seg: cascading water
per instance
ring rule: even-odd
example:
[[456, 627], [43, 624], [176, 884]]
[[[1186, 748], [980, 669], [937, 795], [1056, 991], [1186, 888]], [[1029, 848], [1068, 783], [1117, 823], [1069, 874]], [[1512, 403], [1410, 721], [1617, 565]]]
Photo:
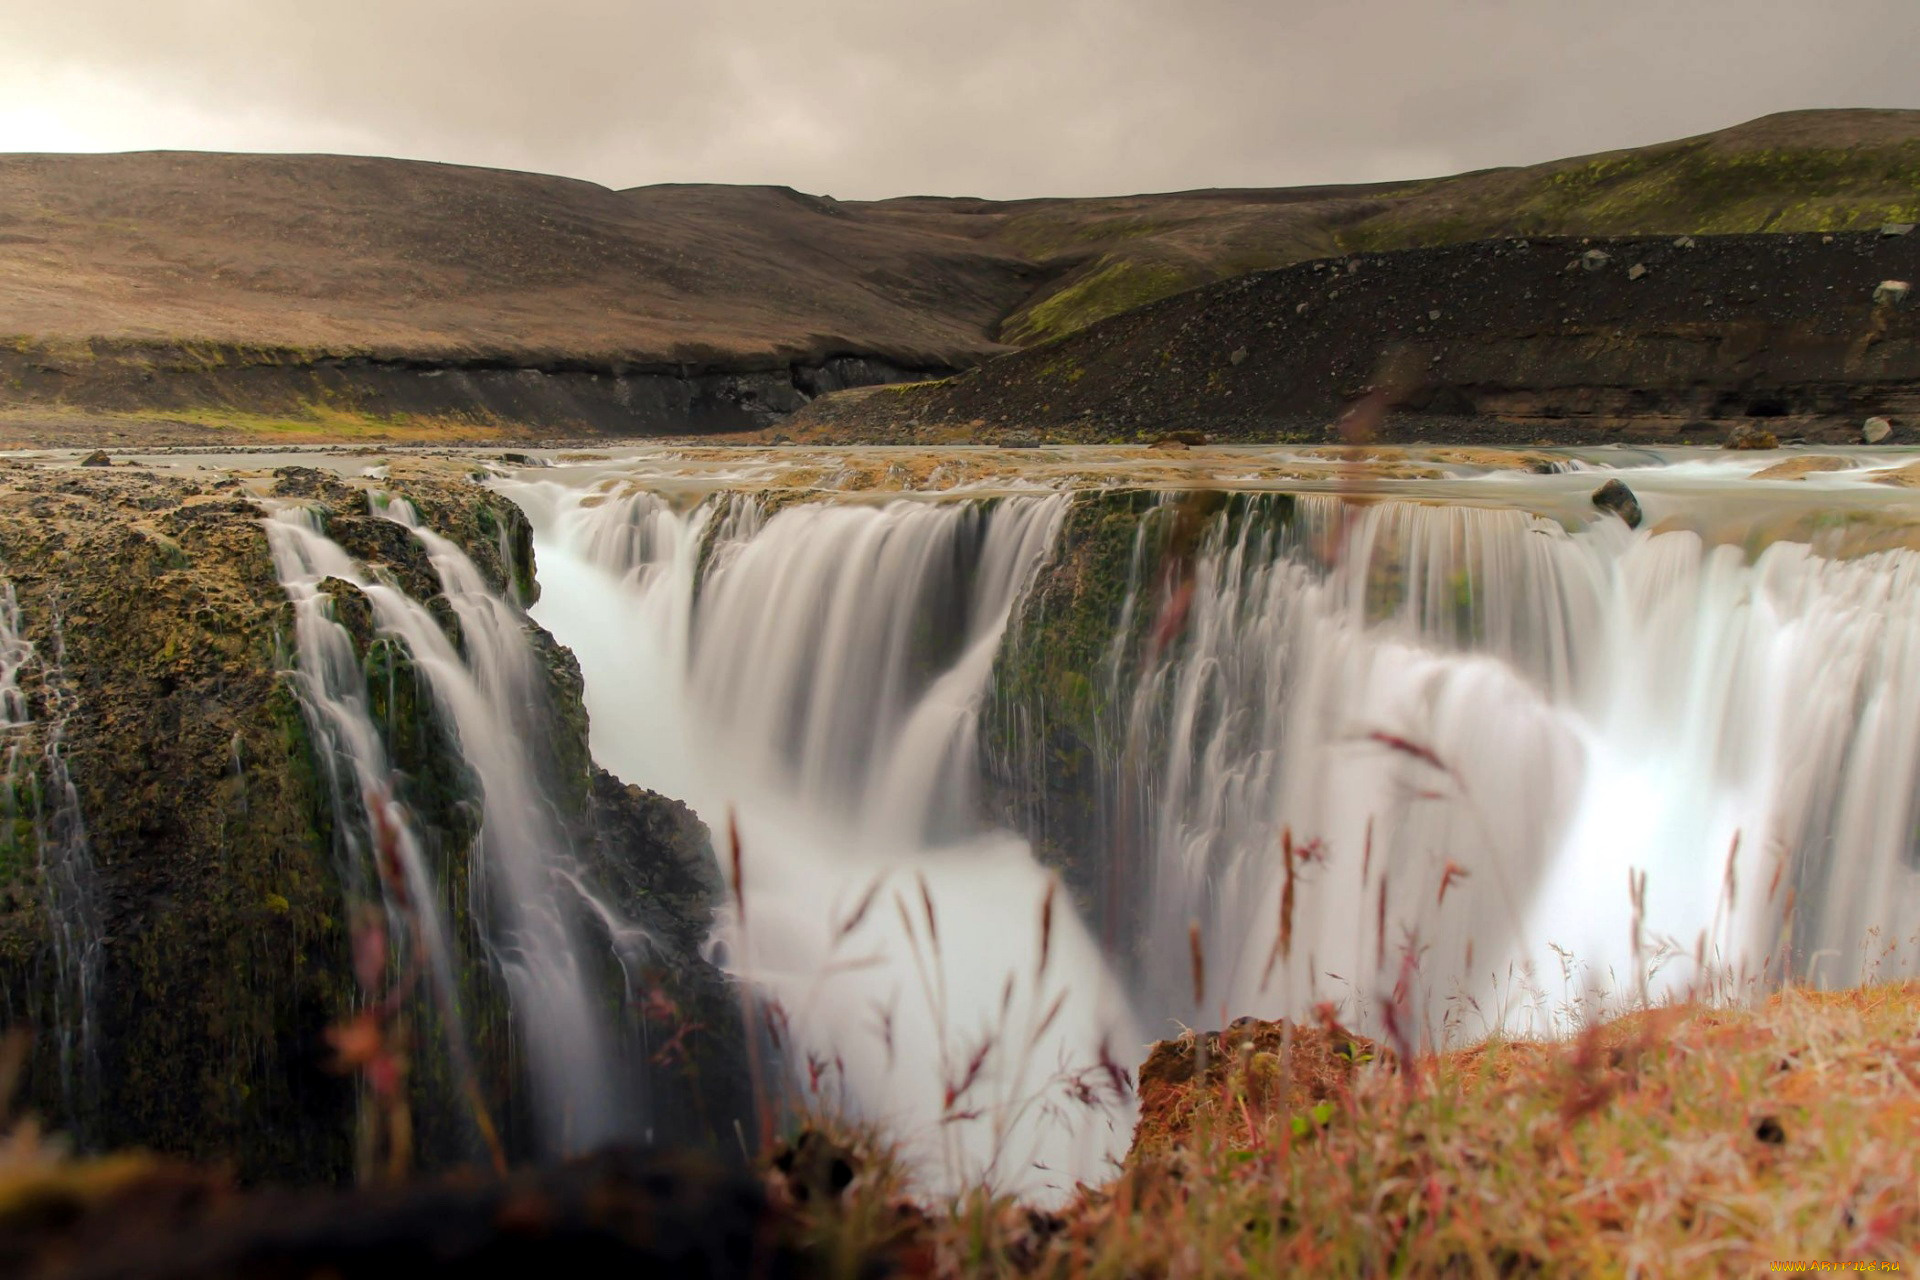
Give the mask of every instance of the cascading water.
[[[517, 1042], [525, 1054], [540, 1134], [550, 1152], [575, 1151], [643, 1131], [636, 1081], [619, 1068], [615, 1031], [620, 1003], [601, 988], [586, 936], [587, 923], [616, 919], [587, 889], [550, 802], [541, 790], [542, 764], [535, 753], [546, 738], [538, 668], [521, 613], [492, 593], [464, 552], [421, 525], [411, 509], [397, 500], [385, 510], [424, 547], [459, 626], [458, 648], [430, 609], [358, 563], [326, 536], [314, 511], [298, 507], [279, 511], [266, 524], [279, 576], [296, 609], [303, 706], [328, 769], [362, 894], [375, 806], [394, 830], [410, 896], [424, 919], [423, 939], [456, 1056], [465, 1055], [447, 923], [433, 907], [444, 896], [416, 832], [390, 796], [391, 769], [367, 700], [366, 678], [346, 630], [333, 620], [324, 582], [331, 577], [352, 584], [368, 599], [377, 631], [404, 646], [454, 733], [458, 752], [477, 782], [482, 821], [469, 861], [473, 914], [489, 953], [506, 980]], [[614, 927], [604, 935], [620, 946], [644, 945], [632, 930]]]
[[[1911, 794], [1920, 756], [1920, 556], [1902, 550], [1841, 562], [1780, 542], [1753, 558], [1690, 533], [1635, 534], [1608, 518], [1573, 533], [1519, 511], [1299, 498], [1216, 518], [1179, 591], [1142, 570], [1131, 610], [1183, 614], [1165, 651], [1126, 663], [1121, 642], [1107, 674], [1118, 708], [1106, 829], [1145, 871], [1130, 897], [1140, 934], [1124, 940], [1148, 1016], [1209, 1021], [1226, 1014], [1300, 1014], [1320, 1000], [1346, 1001], [1376, 1028], [1394, 1003], [1431, 1037], [1563, 1027], [1593, 1001], [1705, 987], [1719, 994], [1780, 979], [1792, 964], [1824, 980], [1855, 981], [1870, 969], [1869, 939], [1910, 945], [1919, 924]], [[1196, 922], [1215, 981], [1198, 1009], [1184, 980]], [[1290, 894], [1283, 841], [1297, 849]], [[1646, 877], [1637, 907], [1628, 873]]]
[[[85, 1101], [97, 1076], [96, 1008], [104, 935], [91, 847], [76, 788], [67, 765], [65, 726], [75, 701], [64, 677], [60, 623], [54, 620], [52, 658], [43, 657], [24, 636], [16, 594], [11, 583], [0, 584], [0, 732], [7, 737], [6, 788], [10, 843], [15, 840], [21, 818], [29, 824], [43, 888], [55, 963], [54, 1012], [58, 1031], [61, 1088], [70, 1123], [85, 1133]], [[20, 678], [29, 666], [39, 664], [39, 688], [46, 712], [36, 724]]]
[[934, 1186], [984, 1181], [1044, 1196], [1096, 1175], [1127, 1145], [1129, 1104], [1117, 1064], [1132, 1065], [1140, 1039], [1089, 935], [1021, 840], [981, 830], [969, 804], [978, 710], [1006, 621], [1051, 542], [1066, 500], [1057, 496], [974, 503], [795, 506], [765, 517], [751, 499], [717, 498], [688, 512], [646, 492], [597, 501], [552, 484], [514, 486], [535, 527], [543, 595], [535, 616], [576, 652], [585, 673], [595, 759], [621, 776], [687, 800], [717, 829], [739, 831], [738, 906], [717, 932], [726, 963], [779, 1008], [804, 1099], [851, 1104], [903, 1142]]
[[[1563, 1030], [1602, 1006], [1683, 990], [1731, 997], [1795, 975], [1830, 984], [1917, 970], [1920, 719], [1920, 553], [1897, 549], [1848, 559], [1757, 536], [1748, 549], [1660, 523], [1685, 509], [1651, 486], [1646, 531], [1593, 512], [1576, 477], [1505, 477], [1446, 489], [1451, 504], [1254, 493], [1216, 502], [1108, 493], [775, 505], [663, 473], [658, 494], [599, 469], [591, 486], [553, 475], [501, 482], [534, 523], [543, 593], [536, 615], [580, 657], [597, 761], [624, 777], [691, 802], [720, 835], [739, 831], [740, 906], [715, 932], [727, 964], [785, 1013], [802, 1094], [833, 1089], [902, 1138], [936, 1186], [988, 1179], [1035, 1194], [1096, 1174], [1124, 1142], [1126, 1103], [1088, 1091], [1089, 1065], [1138, 1062], [1144, 1040], [1245, 1014], [1305, 1017], [1323, 1000], [1365, 1029], [1434, 1044], [1505, 1030]], [[1105, 954], [1019, 838], [986, 829], [974, 800], [983, 761], [1008, 811], [1093, 903]], [[1132, 560], [1081, 560], [1063, 513], [1118, 499]], [[1068, 638], [1051, 606], [1091, 598], [1099, 657], [1026, 681]], [[1744, 499], [1718, 470], [1681, 476], [1724, 521]], [[1053, 758], [1066, 721], [1084, 738], [1091, 765]], [[1803, 512], [1828, 499], [1798, 488], [1782, 500]]]

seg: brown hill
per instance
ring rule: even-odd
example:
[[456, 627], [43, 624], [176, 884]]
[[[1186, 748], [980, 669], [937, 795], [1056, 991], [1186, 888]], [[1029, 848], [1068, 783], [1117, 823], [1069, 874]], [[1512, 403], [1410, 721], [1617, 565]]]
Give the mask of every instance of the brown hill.
[[384, 159], [143, 153], [116, 156], [0, 156], [0, 332], [38, 339], [203, 342], [348, 353], [709, 361], [862, 352], [930, 365], [965, 363], [993, 349], [986, 333], [1032, 286], [1033, 269], [1011, 253], [778, 188], [657, 187], [622, 193], [570, 179]]
[[49, 411], [432, 414], [550, 428], [649, 431], [755, 426], [837, 387], [950, 372], [1216, 279], [1316, 258], [1512, 235], [1608, 235], [1849, 229], [1920, 219], [1920, 111], [1792, 112], [1690, 140], [1524, 168], [1401, 184], [1002, 202], [924, 197], [849, 203], [767, 187], [660, 186], [621, 191], [545, 176], [381, 159], [164, 153], [0, 158], [0, 411]]

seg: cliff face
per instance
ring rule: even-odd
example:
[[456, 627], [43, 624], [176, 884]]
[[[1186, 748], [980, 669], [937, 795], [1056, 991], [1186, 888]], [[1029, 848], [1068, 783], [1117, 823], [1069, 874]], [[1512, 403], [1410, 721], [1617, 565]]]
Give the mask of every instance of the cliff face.
[[[346, 896], [326, 778], [288, 678], [294, 624], [250, 492], [323, 506], [336, 540], [432, 607], [439, 585], [418, 544], [397, 525], [368, 513], [364, 489], [299, 469], [241, 480], [211, 472], [15, 466], [0, 473], [0, 566], [16, 592], [21, 636], [34, 648], [19, 677], [30, 721], [10, 729], [12, 817], [0, 865], [0, 1010], [36, 1031], [27, 1102], [92, 1148], [137, 1146], [206, 1159], [236, 1159], [245, 1178], [336, 1179], [353, 1170], [358, 1085], [331, 1071], [325, 1033], [356, 1005]], [[663, 949], [660, 983], [724, 1039], [727, 989], [694, 951], [712, 901], [706, 833], [685, 809], [594, 774], [571, 654], [545, 641], [558, 803], [590, 874], [648, 877], [659, 898], [616, 895], [650, 931], [676, 944]], [[472, 808], [428, 696], [410, 675], [405, 653], [361, 626], [363, 607], [344, 582], [334, 608], [356, 638], [401, 798], [431, 837], [457, 905], [473, 833]], [[452, 473], [418, 467], [382, 486], [406, 493], [502, 592], [532, 590], [532, 563], [518, 509]], [[514, 1141], [516, 1060], [498, 981], [469, 926], [455, 936], [483, 1093]], [[414, 1089], [423, 1160], [467, 1158], [460, 1101], [447, 1098], [442, 1069], [424, 1049], [416, 1059]], [[717, 1128], [738, 1097], [723, 1057], [703, 1081], [658, 1071], [668, 1110], [700, 1111]]]

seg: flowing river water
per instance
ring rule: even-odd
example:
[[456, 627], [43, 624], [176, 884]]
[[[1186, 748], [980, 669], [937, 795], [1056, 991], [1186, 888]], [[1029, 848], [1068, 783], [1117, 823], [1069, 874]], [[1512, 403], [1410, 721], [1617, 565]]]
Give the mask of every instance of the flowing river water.
[[[688, 802], [707, 822], [732, 895], [709, 946], [770, 1013], [800, 1102], [852, 1109], [896, 1136], [933, 1187], [983, 1180], [1045, 1198], [1102, 1173], [1130, 1139], [1130, 1072], [1150, 1040], [1243, 1015], [1308, 1017], [1327, 1002], [1349, 1026], [1420, 1045], [1460, 1043], [1494, 1030], [1561, 1032], [1605, 1008], [1681, 993], [1738, 999], [1789, 978], [1834, 984], [1919, 972], [1920, 507], [1895, 454], [1863, 452], [1799, 477], [1758, 474], [1782, 455], [1539, 453], [1517, 469], [1490, 455], [1436, 450], [1362, 462], [1288, 450], [709, 450], [654, 448], [493, 467], [493, 481], [533, 522], [541, 596], [531, 615], [579, 658], [596, 762], [624, 780]], [[527, 785], [514, 608], [487, 594], [457, 551], [400, 513], [432, 551], [469, 643], [456, 654], [416, 603], [365, 577], [296, 512], [270, 523], [283, 578], [298, 604], [328, 575], [357, 581], [427, 663], [485, 793], [485, 874], [498, 883], [497, 941], [546, 1112], [569, 1146], [631, 1130], [636, 1110], [585, 976], [612, 935]], [[324, 620], [302, 604], [302, 670], [345, 756], [377, 774]], [[1588, 497], [1610, 475], [1633, 486], [1646, 518], [1633, 530]]]

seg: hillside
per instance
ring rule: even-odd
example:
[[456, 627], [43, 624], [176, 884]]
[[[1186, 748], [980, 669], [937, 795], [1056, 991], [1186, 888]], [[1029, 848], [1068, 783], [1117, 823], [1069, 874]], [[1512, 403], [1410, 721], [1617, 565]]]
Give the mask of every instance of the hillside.
[[1365, 433], [1373, 440], [1564, 444], [1635, 440], [1717, 444], [1738, 425], [1759, 425], [1779, 437], [1858, 443], [1864, 418], [1890, 414], [1905, 441], [1920, 407], [1920, 309], [1875, 299], [1883, 280], [1920, 280], [1920, 235], [1877, 232], [1620, 239], [1504, 239], [1315, 262], [1227, 281], [1159, 301], [1036, 349], [1007, 356], [945, 381], [845, 393], [811, 405], [782, 429], [810, 442], [958, 441], [1008, 434], [1058, 441], [1152, 440], [1178, 429], [1225, 440], [1340, 441], [1348, 434], [1338, 421], [1347, 408], [1376, 392]]
[[1920, 218], [1920, 111], [1833, 111], [1779, 115], [1699, 138], [1543, 165], [1401, 184], [1015, 201], [920, 197], [852, 203], [765, 187], [658, 186], [619, 191], [561, 178], [384, 159], [162, 153], [0, 158], [0, 418], [15, 428], [86, 414], [239, 415], [225, 426], [348, 415], [628, 433], [757, 427], [839, 387], [945, 374], [1210, 281], [1322, 257], [1512, 235], [1619, 235], [1849, 229]]

